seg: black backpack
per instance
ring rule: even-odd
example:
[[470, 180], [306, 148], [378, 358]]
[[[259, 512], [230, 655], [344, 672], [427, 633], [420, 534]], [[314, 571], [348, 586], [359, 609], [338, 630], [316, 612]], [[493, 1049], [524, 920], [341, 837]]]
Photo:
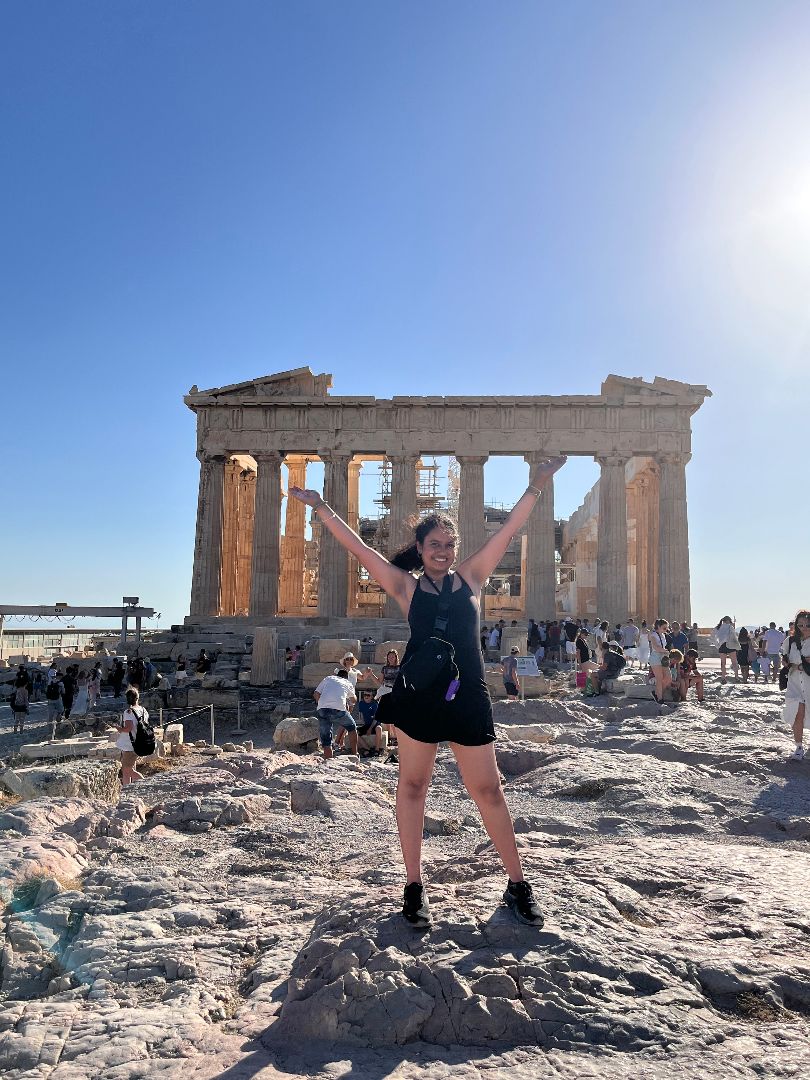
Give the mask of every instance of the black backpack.
[[137, 720], [137, 727], [134, 736], [130, 733], [130, 739], [135, 753], [139, 756], [143, 757], [152, 755], [155, 751], [156, 745], [156, 739], [153, 726], [149, 722], [143, 709], [142, 708], [140, 717], [132, 708], [133, 715], [135, 715]]
[[455, 661], [455, 648], [441, 635], [446, 634], [452, 588], [452, 580], [449, 574], [445, 577], [439, 597], [438, 607], [432, 635], [424, 641], [408, 660], [401, 665], [400, 672], [403, 686], [409, 691], [420, 692], [436, 689], [448, 694], [448, 700], [452, 699], [458, 686], [457, 682], [459, 673]]
[[59, 700], [61, 696], [60, 686], [58, 680], [52, 680], [48, 685], [46, 689], [46, 700]]

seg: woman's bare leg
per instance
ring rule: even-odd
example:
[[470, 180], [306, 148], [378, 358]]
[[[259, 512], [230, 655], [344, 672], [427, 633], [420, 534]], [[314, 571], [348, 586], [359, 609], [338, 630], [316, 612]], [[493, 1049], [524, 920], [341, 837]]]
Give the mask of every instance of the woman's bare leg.
[[663, 667], [660, 665], [653, 665], [651, 666], [655, 681], [655, 695], [660, 703], [663, 699], [663, 691], [664, 687], [663, 674]]
[[795, 718], [793, 724], [793, 732], [795, 741], [797, 745], [801, 745], [803, 740], [803, 733], [806, 705], [802, 702], [798, 706]]
[[515, 839], [514, 829], [510, 813], [504, 796], [494, 750], [494, 742], [480, 746], [466, 746], [454, 743], [449, 743], [456, 758], [465, 787], [479, 809], [484, 826], [498, 853], [511, 881], [523, 881], [523, 873]]
[[399, 751], [399, 765], [396, 798], [396, 817], [400, 843], [406, 872], [406, 883], [422, 882], [421, 856], [426, 796], [433, 772], [437, 749], [436, 744], [425, 743], [412, 739], [401, 730], [396, 729]]

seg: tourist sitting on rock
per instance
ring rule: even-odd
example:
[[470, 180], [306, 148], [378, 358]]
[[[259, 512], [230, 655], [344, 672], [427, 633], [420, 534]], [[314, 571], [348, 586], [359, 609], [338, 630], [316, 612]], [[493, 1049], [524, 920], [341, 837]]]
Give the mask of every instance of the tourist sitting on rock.
[[616, 642], [604, 641], [601, 646], [602, 654], [602, 660], [598, 668], [590, 674], [592, 687], [596, 694], [603, 693], [604, 684], [607, 680], [616, 678], [624, 668], [626, 661], [621, 648]]
[[205, 649], [201, 649], [199, 656], [196, 663], [196, 673], [203, 677], [209, 673], [211, 669], [211, 662]]
[[697, 668], [697, 662], [699, 655], [697, 649], [688, 649], [685, 656], [678, 650], [670, 650], [671, 670], [675, 676], [676, 699], [686, 702], [689, 688], [694, 686], [698, 702], [703, 704], [704, 698], [704, 678]]
[[386, 660], [378, 677], [371, 669], [367, 669], [366, 677], [377, 683], [378, 687], [375, 695], [377, 704], [377, 719], [383, 730], [388, 733], [389, 746], [396, 746], [396, 732], [393, 724], [388, 723], [385, 718], [388, 705], [388, 697], [392, 690], [400, 671], [400, 660], [397, 650], [389, 650], [386, 655]]
[[379, 703], [374, 696], [374, 691], [365, 689], [360, 691], [360, 699], [357, 704], [358, 718], [357, 734], [360, 739], [374, 737], [374, 750], [369, 752], [376, 756], [381, 755], [384, 748], [383, 729], [377, 717]]
[[185, 659], [180, 659], [177, 664], [175, 675], [175, 686], [181, 686], [188, 680], [188, 673]]
[[333, 758], [333, 739], [335, 726], [346, 729], [349, 733], [349, 739], [352, 754], [357, 755], [358, 749], [357, 724], [349, 710], [355, 703], [354, 689], [345, 668], [339, 668], [336, 673], [323, 679], [315, 689], [313, 693], [317, 706], [317, 714], [320, 724], [319, 736], [325, 759]]
[[146, 709], [139, 705], [139, 692], [134, 689], [129, 689], [126, 693], [127, 710], [123, 713], [121, 724], [116, 729], [118, 734], [114, 745], [121, 751], [122, 786], [125, 786], [143, 778], [136, 770], [137, 762], [137, 755], [134, 749], [133, 741], [137, 732], [139, 719], [148, 721], [149, 715]]

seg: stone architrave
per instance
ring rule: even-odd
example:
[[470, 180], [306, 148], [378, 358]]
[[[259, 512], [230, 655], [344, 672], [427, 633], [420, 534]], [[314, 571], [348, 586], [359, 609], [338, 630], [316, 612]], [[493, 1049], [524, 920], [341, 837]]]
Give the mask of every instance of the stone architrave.
[[[523, 590], [525, 598], [525, 616], [541, 620], [554, 619], [556, 614], [556, 577], [554, 499], [554, 482], [552, 477], [546, 483], [528, 520], [526, 528], [526, 574]], [[532, 452], [524, 455], [530, 469], [530, 476], [536, 466], [549, 457], [542, 452]]]
[[597, 560], [597, 602], [598, 616], [612, 624], [625, 621], [628, 615], [627, 574], [627, 515], [625, 469], [630, 455], [614, 453], [595, 458], [601, 467], [599, 486], [599, 518]]
[[685, 467], [691, 455], [678, 453], [661, 453], [656, 456], [659, 469], [659, 602], [661, 617], [691, 623], [691, 617], [686, 480]]
[[[319, 612], [320, 616], [347, 617], [348, 553], [334, 538], [325, 525], [320, 530], [319, 570], [318, 574]], [[352, 454], [336, 454], [329, 451], [319, 451], [318, 455], [324, 463], [324, 500], [345, 521], [348, 514], [348, 468]]]
[[224, 470], [226, 455], [201, 452], [198, 456], [200, 460], [200, 473], [194, 570], [190, 611], [192, 615], [208, 617], [218, 615], [220, 610], [222, 537]]
[[275, 616], [278, 610], [280, 559], [281, 464], [282, 456], [278, 451], [250, 451], [257, 465], [257, 471], [250, 599], [250, 616]]
[[[393, 555], [411, 541], [413, 535], [407, 521], [417, 513], [417, 465], [420, 455], [412, 454], [387, 454], [392, 467], [389, 519], [389, 554]], [[386, 596], [386, 617], [391, 618], [400, 618], [401, 614], [398, 604], [392, 597]]]
[[[303, 605], [305, 546], [306, 505], [288, 494], [285, 512], [285, 529], [283, 541], [284, 556], [280, 590], [280, 611], [286, 614], [297, 614], [301, 612]], [[308, 459], [304, 456], [288, 455], [284, 458], [287, 469], [288, 492], [293, 486], [305, 489]]]

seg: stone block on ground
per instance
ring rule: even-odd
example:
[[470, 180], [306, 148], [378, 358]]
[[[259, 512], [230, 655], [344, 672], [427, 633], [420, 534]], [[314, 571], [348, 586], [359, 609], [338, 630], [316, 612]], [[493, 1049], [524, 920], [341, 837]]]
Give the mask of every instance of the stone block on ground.
[[638, 700], [654, 700], [654, 686], [645, 683], [633, 683], [626, 686], [625, 693], [626, 698]]
[[381, 665], [385, 665], [387, 653], [392, 650], [396, 650], [401, 662], [407, 645], [407, 641], [395, 640], [391, 640], [377, 644], [374, 648], [374, 663]]
[[317, 662], [338, 664], [347, 652], [352, 652], [359, 660], [360, 652], [360, 639], [338, 638], [320, 638], [312, 644], [317, 645]]
[[302, 681], [304, 688], [313, 689], [320, 683], [323, 678], [333, 674], [338, 666], [338, 664], [332, 662], [328, 663], [319, 663], [305, 664], [302, 673]]
[[520, 653], [526, 655], [528, 631], [527, 628], [522, 626], [514, 627], [507, 626], [503, 628], [499, 650], [501, 656], [508, 655], [513, 647], [517, 647]]
[[164, 741], [170, 745], [182, 744], [184, 740], [184, 732], [182, 723], [173, 723], [167, 725], [164, 731]]
[[279, 748], [292, 747], [298, 747], [318, 738], [319, 730], [319, 723], [316, 715], [307, 717], [288, 717], [279, 721], [274, 732], [274, 745]]
[[118, 775], [119, 767], [117, 762], [79, 760], [79, 761], [50, 765], [28, 766], [16, 769], [8, 769], [0, 774], [0, 782], [10, 791], [24, 800], [44, 797], [77, 798], [88, 798], [108, 803], [117, 801], [120, 790]]

